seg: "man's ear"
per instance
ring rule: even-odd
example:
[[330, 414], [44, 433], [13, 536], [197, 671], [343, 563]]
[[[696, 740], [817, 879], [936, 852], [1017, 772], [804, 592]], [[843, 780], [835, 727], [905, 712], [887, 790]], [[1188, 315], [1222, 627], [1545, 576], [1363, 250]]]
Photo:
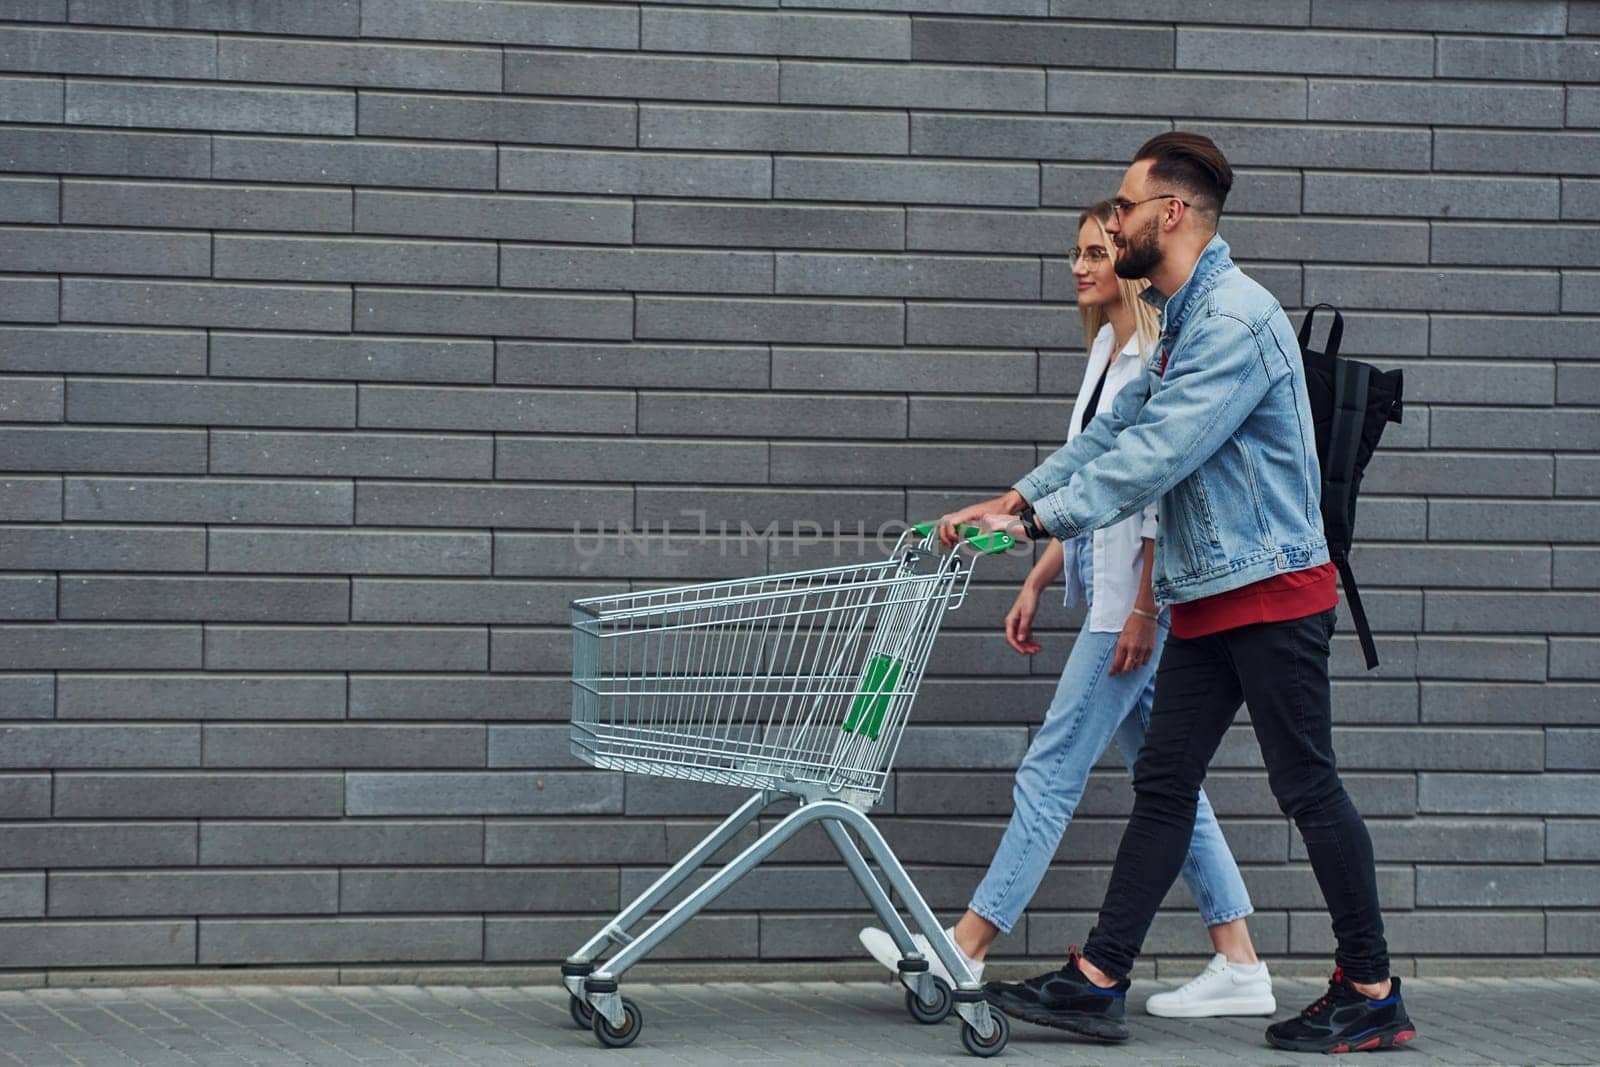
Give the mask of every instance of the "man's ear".
[[1179, 200], [1174, 207], [1174, 201], [1167, 201], [1167, 212], [1164, 218], [1164, 228], [1171, 232], [1176, 232], [1181, 228], [1192, 209], [1186, 206]]

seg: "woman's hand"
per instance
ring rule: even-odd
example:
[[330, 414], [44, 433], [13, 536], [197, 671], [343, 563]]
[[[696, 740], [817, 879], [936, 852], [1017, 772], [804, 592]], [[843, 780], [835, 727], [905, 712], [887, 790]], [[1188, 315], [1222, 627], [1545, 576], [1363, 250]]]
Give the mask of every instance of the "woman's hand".
[[1039, 596], [1038, 591], [1025, 584], [1019, 591], [1015, 601], [1005, 618], [1006, 638], [1009, 645], [1020, 654], [1032, 655], [1041, 651], [1041, 645], [1032, 639], [1031, 626], [1037, 611]]
[[1109, 675], [1115, 675], [1140, 668], [1149, 663], [1153, 654], [1157, 629], [1157, 620], [1131, 612], [1125, 623], [1115, 648]]

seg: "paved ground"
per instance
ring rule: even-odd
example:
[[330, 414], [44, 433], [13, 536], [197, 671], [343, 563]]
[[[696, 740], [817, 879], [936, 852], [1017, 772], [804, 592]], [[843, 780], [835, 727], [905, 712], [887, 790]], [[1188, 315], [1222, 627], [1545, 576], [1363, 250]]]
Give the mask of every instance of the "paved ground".
[[[927, 1027], [909, 1021], [895, 987], [878, 983], [624, 984], [641, 1006], [646, 1025], [637, 1046], [607, 1051], [569, 1022], [565, 993], [557, 989], [434, 987], [266, 987], [45, 990], [0, 993], [0, 1063], [44, 1067], [60, 1065], [355, 1065], [515, 1065], [584, 1063], [620, 1065], [800, 1063], [842, 1065], [977, 1063], [962, 1053], [955, 1022]], [[1421, 1034], [1415, 1043], [1369, 1062], [1395, 1067], [1446, 1064], [1600, 1064], [1600, 979], [1418, 979], [1407, 982], [1407, 1001]], [[1188, 1024], [1150, 1018], [1139, 1012], [1134, 1043], [1114, 1048], [1081, 1044], [1065, 1035], [1019, 1024], [998, 1063], [1243, 1065], [1324, 1062], [1272, 1052], [1261, 1041], [1262, 1020], [1229, 1020]], [[1280, 1002], [1298, 1007], [1320, 991], [1319, 982], [1279, 979]], [[1136, 1013], [1145, 995], [1171, 983], [1147, 983], [1134, 996]]]

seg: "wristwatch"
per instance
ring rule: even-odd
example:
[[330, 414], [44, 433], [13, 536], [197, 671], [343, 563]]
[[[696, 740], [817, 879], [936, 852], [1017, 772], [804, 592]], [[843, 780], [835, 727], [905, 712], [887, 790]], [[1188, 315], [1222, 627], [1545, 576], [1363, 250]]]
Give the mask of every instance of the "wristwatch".
[[1019, 519], [1028, 538], [1033, 541], [1040, 541], [1048, 539], [1050, 535], [1039, 522], [1033, 507], [1028, 505], [1019, 515]]

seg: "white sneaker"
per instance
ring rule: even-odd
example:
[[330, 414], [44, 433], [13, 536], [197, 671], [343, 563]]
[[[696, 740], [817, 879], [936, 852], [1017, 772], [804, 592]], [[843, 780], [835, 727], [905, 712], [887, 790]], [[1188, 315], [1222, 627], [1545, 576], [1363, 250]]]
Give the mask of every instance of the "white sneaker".
[[[872, 926], [861, 930], [858, 935], [860, 941], [874, 959], [893, 973], [898, 974], [902, 954], [892, 938], [886, 931]], [[927, 937], [920, 933], [912, 933], [912, 940], [917, 949], [929, 963], [929, 973], [941, 979], [953, 990], [957, 984], [948, 969], [934, 952]], [[980, 981], [984, 964], [972, 960], [956, 945], [956, 951], [962, 954], [975, 980]], [[954, 945], [953, 928], [948, 928], [944, 931]]]
[[1178, 989], [1151, 995], [1144, 1010], [1151, 1015], [1174, 1018], [1270, 1015], [1277, 1010], [1269, 973], [1263, 961], [1254, 975], [1242, 976], [1229, 965], [1224, 955], [1218, 953], [1199, 975]]

